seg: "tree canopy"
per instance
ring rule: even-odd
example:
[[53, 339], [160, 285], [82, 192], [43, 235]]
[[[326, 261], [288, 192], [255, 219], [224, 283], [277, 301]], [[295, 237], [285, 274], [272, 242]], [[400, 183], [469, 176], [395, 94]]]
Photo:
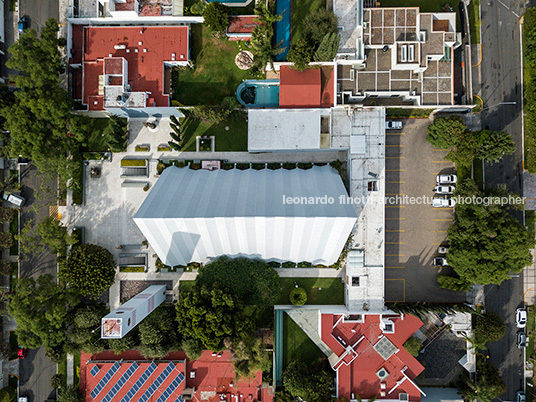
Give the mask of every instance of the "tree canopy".
[[[459, 202], [456, 206], [456, 222], [448, 228], [448, 237], [450, 245], [448, 257], [448, 262], [462, 281], [468, 283], [483, 284], [499, 284], [510, 278], [509, 274], [520, 272], [533, 260], [529, 251], [534, 245], [534, 239], [530, 238], [529, 232], [515, 219], [510, 215], [505, 206], [495, 203], [488, 205], [483, 202]], [[501, 194], [494, 192], [482, 193], [471, 179], [459, 185], [456, 193], [462, 200], [473, 197], [496, 196]]]
[[331, 11], [330, 11], [325, 8], [320, 8], [310, 12], [304, 19], [302, 23], [303, 35], [306, 41], [310, 43], [315, 50], [319, 46], [326, 34], [335, 34], [339, 31], [337, 29], [338, 21], [336, 15]]
[[322, 370], [317, 370], [308, 366], [304, 362], [298, 361], [293, 361], [286, 369], [283, 373], [283, 384], [286, 390], [295, 398], [299, 397], [308, 402], [323, 402], [331, 400], [331, 392], [334, 382], [332, 375]]
[[462, 374], [458, 383], [458, 389], [460, 393], [466, 400], [471, 401], [489, 402], [500, 395], [507, 391], [504, 382], [500, 376], [499, 371], [487, 360], [477, 355], [477, 365], [476, 382], [473, 381], [466, 370], [462, 370]]
[[209, 286], [214, 283], [219, 283], [224, 290], [241, 300], [243, 304], [250, 305], [255, 304], [272, 305], [279, 299], [280, 293], [280, 285], [279, 276], [275, 270], [263, 261], [243, 258], [230, 259], [224, 256], [216, 260], [199, 269], [196, 283], [202, 286]]
[[495, 342], [504, 337], [506, 327], [504, 323], [497, 313], [493, 312], [488, 312], [477, 317], [475, 326], [473, 332], [473, 338], [470, 339], [473, 345], [476, 349], [483, 349], [488, 342]]
[[73, 248], [68, 258], [65, 271], [65, 276], [70, 284], [79, 290], [81, 294], [87, 296], [91, 295], [95, 296], [99, 295], [113, 284], [115, 275], [115, 262], [112, 254], [106, 249], [100, 246], [93, 244], [85, 244]]
[[179, 330], [177, 325], [174, 307], [169, 305], [161, 305], [140, 323], [138, 327], [140, 343], [139, 350], [146, 358], [161, 358], [168, 354], [171, 350], [177, 350], [179, 346]]
[[21, 278], [17, 280], [8, 305], [8, 313], [18, 322], [16, 332], [19, 344], [28, 348], [37, 348], [43, 345], [48, 348], [62, 344], [66, 338], [66, 328], [68, 324], [70, 306], [75, 306], [79, 301], [78, 294], [71, 289], [56, 284], [52, 276], [47, 274], [39, 277], [37, 281], [32, 278]]
[[265, 349], [262, 339], [258, 337], [248, 337], [236, 342], [229, 341], [225, 342], [227, 348], [231, 351], [233, 363], [235, 368], [235, 372], [238, 378], [248, 378], [254, 375], [259, 370], [265, 372], [269, 371], [272, 365], [272, 356]]
[[504, 131], [494, 132], [487, 130], [482, 130], [474, 132], [468, 130], [467, 127], [459, 117], [453, 116], [436, 118], [433, 123], [428, 126], [427, 133], [427, 140], [433, 145], [439, 148], [452, 148], [445, 158], [460, 165], [469, 166], [475, 157], [482, 159], [488, 162], [497, 162], [506, 154], [512, 154], [515, 150], [515, 144], [511, 135]]
[[23, 255], [34, 253], [38, 253], [42, 252], [47, 248], [54, 254], [60, 254], [65, 257], [68, 245], [72, 245], [76, 243], [76, 239], [69, 235], [65, 226], [58, 220], [52, 217], [47, 216], [36, 224], [34, 220], [28, 220], [21, 230], [20, 235], [15, 236], [20, 242], [20, 251]]
[[202, 15], [203, 15], [205, 24], [207, 24], [213, 32], [223, 32], [227, 29], [229, 21], [228, 22], [229, 8], [219, 2], [215, 1], [207, 4], [203, 11]]
[[207, 286], [201, 286], [196, 284], [191, 290], [181, 295], [176, 305], [177, 319], [182, 332], [187, 337], [198, 339], [207, 349], [216, 351], [223, 349], [223, 342], [225, 338], [238, 339], [248, 334], [251, 329], [251, 320], [245, 316], [242, 304], [238, 298], [224, 291], [216, 284], [211, 287]]

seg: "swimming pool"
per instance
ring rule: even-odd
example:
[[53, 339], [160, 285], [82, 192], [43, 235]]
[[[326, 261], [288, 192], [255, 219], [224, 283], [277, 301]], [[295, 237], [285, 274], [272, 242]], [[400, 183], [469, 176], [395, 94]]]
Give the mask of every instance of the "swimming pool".
[[236, 95], [239, 102], [247, 108], [264, 107], [279, 107], [279, 80], [275, 80], [247, 80], [241, 83], [237, 88]]
[[290, 47], [290, 39], [291, 19], [290, 0], [276, 0], [276, 14], [282, 15], [282, 19], [276, 22], [275, 27], [276, 30], [275, 35], [275, 44], [282, 42], [280, 47], [285, 49], [281, 54], [276, 55], [275, 60], [278, 61], [285, 61], [288, 52]]

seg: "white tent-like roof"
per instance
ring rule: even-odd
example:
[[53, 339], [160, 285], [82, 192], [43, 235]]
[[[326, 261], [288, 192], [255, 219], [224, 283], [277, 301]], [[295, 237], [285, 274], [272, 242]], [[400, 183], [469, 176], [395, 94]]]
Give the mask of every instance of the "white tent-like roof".
[[[169, 266], [184, 265], [192, 261], [204, 262], [222, 255], [247, 257], [268, 260], [301, 262], [306, 261], [316, 264], [330, 265], [337, 260], [357, 219], [353, 206], [340, 201], [347, 198], [347, 192], [337, 171], [328, 166], [309, 169], [279, 170], [219, 170], [213, 171], [171, 167], [166, 168], [133, 218], [135, 222], [163, 262]], [[298, 199], [300, 203], [288, 203], [289, 199]]]

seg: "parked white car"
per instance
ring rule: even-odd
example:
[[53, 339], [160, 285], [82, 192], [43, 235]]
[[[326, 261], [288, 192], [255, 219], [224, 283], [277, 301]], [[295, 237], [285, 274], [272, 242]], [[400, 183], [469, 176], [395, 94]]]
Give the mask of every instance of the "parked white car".
[[456, 202], [453, 198], [444, 198], [436, 197], [432, 199], [432, 207], [437, 208], [450, 208], [455, 206]]
[[457, 176], [454, 174], [440, 174], [442, 175], [437, 175], [436, 180], [437, 185], [446, 184], [453, 184], [457, 183]]
[[402, 126], [402, 122], [398, 120], [386, 120], [385, 123], [385, 129], [388, 130], [401, 130], [403, 125]]
[[449, 195], [453, 193], [455, 189], [455, 187], [451, 185], [438, 185], [434, 187], [434, 192], [437, 194], [445, 194]]
[[527, 319], [527, 311], [523, 308], [518, 308], [516, 311], [516, 327], [519, 328], [524, 328], [526, 327]]

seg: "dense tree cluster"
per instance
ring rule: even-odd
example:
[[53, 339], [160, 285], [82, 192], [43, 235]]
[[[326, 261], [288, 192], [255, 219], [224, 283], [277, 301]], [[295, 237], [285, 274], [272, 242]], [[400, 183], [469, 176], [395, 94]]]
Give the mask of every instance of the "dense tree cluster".
[[255, 10], [255, 13], [260, 24], [255, 27], [252, 33], [252, 37], [250, 43], [252, 51], [254, 55], [254, 62], [253, 67], [262, 71], [265, 71], [267, 63], [270, 65], [273, 70], [273, 63], [274, 57], [284, 51], [281, 47], [282, 42], [273, 45], [274, 35], [274, 30], [273, 25], [283, 17], [272, 12], [272, 8], [261, 2]]
[[[449, 247], [448, 262], [458, 276], [460, 285], [473, 283], [478, 284], [500, 284], [505, 280], [510, 278], [509, 274], [520, 272], [533, 260], [529, 251], [534, 245], [534, 239], [530, 238], [529, 232], [508, 212], [507, 207], [496, 203], [460, 202], [456, 206], [456, 221], [448, 230]], [[478, 197], [507, 195], [496, 190], [489, 190], [486, 194], [480, 191], [472, 180], [468, 180], [458, 186], [456, 193], [460, 198], [470, 199]]]
[[291, 394], [294, 398], [300, 398], [308, 402], [323, 402], [331, 400], [331, 390], [334, 384], [334, 381], [331, 374], [323, 370], [319, 370], [314, 367], [310, 367], [300, 361], [295, 361], [290, 364], [283, 373], [283, 383], [285, 390]]
[[460, 393], [465, 399], [467, 401], [489, 402], [500, 395], [506, 392], [506, 388], [498, 370], [487, 360], [479, 355], [477, 358], [476, 382], [471, 378], [469, 373], [465, 370], [463, 370], [457, 385]]
[[506, 327], [504, 323], [497, 313], [493, 312], [489, 312], [477, 316], [475, 325], [473, 329], [473, 337], [470, 339], [475, 349], [484, 349], [487, 342], [495, 342], [503, 338], [505, 333]]
[[73, 248], [68, 258], [64, 273], [68, 283], [79, 290], [82, 295], [89, 296], [97, 296], [110, 287], [114, 281], [116, 265], [112, 254], [106, 249], [100, 246], [93, 244], [85, 244]]
[[204, 8], [202, 14], [204, 19], [204, 23], [209, 26], [212, 32], [219, 32], [217, 33], [225, 32], [228, 26], [229, 21], [228, 17], [229, 13], [229, 8], [221, 3], [216, 1], [207, 4]]
[[478, 158], [488, 162], [497, 162], [502, 158], [504, 154], [512, 154], [515, 150], [515, 145], [512, 136], [504, 131], [498, 132], [494, 132], [487, 130], [482, 130], [475, 132], [469, 131], [466, 126], [459, 117], [451, 116], [438, 118], [427, 128], [427, 140], [433, 145], [439, 148], [451, 149], [446, 158], [462, 166], [470, 166], [474, 158]]

